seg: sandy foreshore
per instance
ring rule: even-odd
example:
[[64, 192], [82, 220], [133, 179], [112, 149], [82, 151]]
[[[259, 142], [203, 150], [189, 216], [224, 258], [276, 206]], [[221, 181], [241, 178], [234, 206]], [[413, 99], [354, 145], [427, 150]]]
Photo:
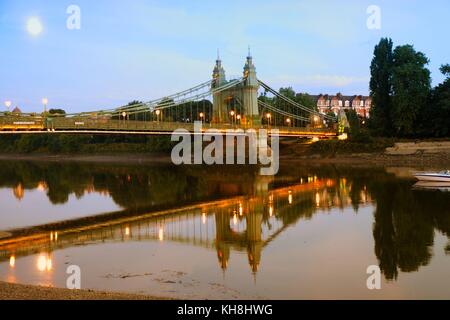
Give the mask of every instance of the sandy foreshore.
[[133, 294], [107, 292], [87, 290], [72, 290], [60, 288], [46, 287], [36, 286], [32, 285], [14, 284], [4, 282], [0, 282], [0, 300], [167, 300], [167, 298]]

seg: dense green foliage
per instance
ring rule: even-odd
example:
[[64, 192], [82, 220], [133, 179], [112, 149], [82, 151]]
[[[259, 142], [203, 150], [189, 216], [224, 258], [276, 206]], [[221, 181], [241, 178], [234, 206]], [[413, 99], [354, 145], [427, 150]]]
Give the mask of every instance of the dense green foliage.
[[53, 109], [49, 109], [48, 113], [52, 115], [64, 115], [66, 114], [65, 110], [56, 108], [51, 108]]
[[398, 46], [393, 50], [392, 40], [383, 38], [375, 48], [371, 68], [370, 92], [373, 99], [372, 103], [371, 118], [369, 124], [371, 131], [374, 135], [416, 138], [433, 137], [448, 137], [450, 133], [449, 129], [450, 125], [450, 65], [441, 66], [441, 72], [448, 77], [443, 83], [432, 89], [431, 84], [430, 72], [426, 67], [429, 62], [428, 58], [421, 52], [416, 51], [413, 46], [409, 45]]
[[353, 140], [321, 140], [312, 144], [310, 147], [309, 152], [312, 154], [319, 154], [323, 156], [334, 156], [338, 154], [351, 154], [364, 153], [383, 152], [387, 147], [391, 147], [395, 144], [393, 139], [379, 138], [372, 138], [369, 136], [364, 136], [364, 138]]
[[[292, 100], [312, 110], [317, 110], [317, 108], [316, 104], [314, 100], [311, 96], [306, 93], [296, 93], [293, 89], [292, 87], [288, 87], [284, 88], [283, 87], [279, 89], [279, 93]], [[281, 104], [285, 104], [285, 102], [283, 101], [279, 101], [281, 100], [276, 97], [270, 98], [264, 95], [259, 98], [261, 99], [265, 102], [276, 106], [280, 106]]]
[[372, 98], [371, 121], [371, 128], [377, 135], [390, 135], [392, 131], [391, 114], [392, 103], [391, 99], [392, 89], [392, 75], [393, 55], [392, 48], [393, 44], [391, 39], [384, 38], [380, 40], [379, 44], [375, 46], [373, 59], [370, 68], [371, 72], [370, 89], [370, 93]]
[[427, 135], [433, 137], [450, 137], [450, 65], [446, 64], [441, 67], [441, 72], [447, 76], [446, 80], [431, 91], [429, 98], [429, 102], [424, 111], [424, 117], [423, 121], [424, 125], [421, 127], [423, 135]]
[[394, 128], [394, 133], [399, 136], [412, 136], [416, 133], [421, 121], [423, 121], [421, 117], [426, 106], [431, 87], [430, 71], [425, 67], [428, 63], [428, 60], [424, 54], [420, 52], [416, 52], [413, 47], [409, 45], [395, 47], [393, 55], [394, 66], [392, 70], [393, 102], [392, 117]]
[[0, 153], [49, 153], [53, 154], [60, 153], [76, 153], [87, 154], [110, 153], [136, 153], [159, 152], [169, 152], [174, 144], [170, 140], [170, 136], [145, 136], [123, 135], [91, 135], [61, 134], [55, 133], [53, 134], [27, 134], [5, 135], [0, 138]]

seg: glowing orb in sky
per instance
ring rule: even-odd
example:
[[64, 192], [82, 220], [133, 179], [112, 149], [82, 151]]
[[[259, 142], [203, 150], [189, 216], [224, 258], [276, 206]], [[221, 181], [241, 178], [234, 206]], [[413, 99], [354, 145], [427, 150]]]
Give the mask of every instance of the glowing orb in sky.
[[36, 36], [40, 34], [43, 30], [43, 27], [41, 21], [36, 17], [32, 17], [27, 20], [27, 24], [26, 26], [28, 33], [34, 36]]

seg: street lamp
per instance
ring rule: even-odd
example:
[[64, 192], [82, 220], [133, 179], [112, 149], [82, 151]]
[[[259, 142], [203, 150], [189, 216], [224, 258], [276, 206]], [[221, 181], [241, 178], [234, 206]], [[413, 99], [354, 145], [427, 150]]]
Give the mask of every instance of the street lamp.
[[317, 127], [317, 122], [319, 121], [319, 117], [318, 116], [314, 116], [313, 120], [314, 118], [314, 127]]
[[202, 112], [200, 112], [199, 116], [201, 120], [202, 124], [203, 122], [204, 113]]
[[158, 108], [155, 112], [155, 113], [157, 117], [157, 122], [159, 122], [159, 119], [160, 111]]
[[286, 122], [288, 126], [289, 127], [291, 123], [291, 119], [289, 117], [288, 119], [287, 117]]
[[8, 100], [4, 102], [5, 105], [9, 113], [11, 105], [12, 104], [10, 100]]
[[231, 109], [230, 114], [232, 118], [232, 124], [234, 124], [234, 121], [235, 117], [234, 119], [235, 113], [235, 112], [236, 111], [232, 110]]
[[268, 121], [269, 126], [271, 122], [271, 115], [272, 114], [268, 113], [267, 112], [266, 117]]
[[44, 105], [44, 115], [47, 111], [48, 99], [44, 97], [42, 100], [42, 104]]
[[238, 114], [236, 117], [237, 121], [238, 119], [239, 125], [240, 123], [241, 115]]

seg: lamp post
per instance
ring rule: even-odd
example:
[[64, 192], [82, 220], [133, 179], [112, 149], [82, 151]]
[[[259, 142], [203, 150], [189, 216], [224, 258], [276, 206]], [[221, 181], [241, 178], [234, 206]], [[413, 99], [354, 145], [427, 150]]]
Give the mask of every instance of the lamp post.
[[241, 122], [240, 124], [241, 115], [239, 113], [236, 117], [236, 118], [239, 123], [240, 126]]
[[159, 122], [159, 116], [161, 111], [159, 109], [155, 111], [155, 113], [157, 117], [157, 122]]
[[271, 122], [271, 115], [272, 114], [268, 113], [267, 112], [266, 117], [268, 121], [268, 125], [270, 126]]
[[234, 125], [234, 121], [235, 117], [234, 119], [235, 114], [234, 110], [231, 110], [230, 113], [233, 126]]
[[10, 109], [12, 102], [9, 100], [8, 100], [4, 102], [5, 106], [6, 107], [8, 112], [10, 111]]
[[45, 115], [47, 111], [48, 99], [44, 97], [42, 100], [42, 103], [44, 107], [44, 115]]
[[291, 123], [291, 119], [289, 118], [287, 118], [286, 121], [288, 127], [290, 127]]
[[126, 118], [127, 114], [124, 110], [122, 113], [122, 116], [124, 120], [124, 126], [126, 122]]
[[204, 113], [202, 112], [200, 112], [199, 115], [201, 122], [202, 123], [203, 123]]
[[318, 127], [317, 126], [317, 122], [319, 121], [319, 117], [318, 116], [314, 116], [313, 120], [314, 118], [314, 128]]

